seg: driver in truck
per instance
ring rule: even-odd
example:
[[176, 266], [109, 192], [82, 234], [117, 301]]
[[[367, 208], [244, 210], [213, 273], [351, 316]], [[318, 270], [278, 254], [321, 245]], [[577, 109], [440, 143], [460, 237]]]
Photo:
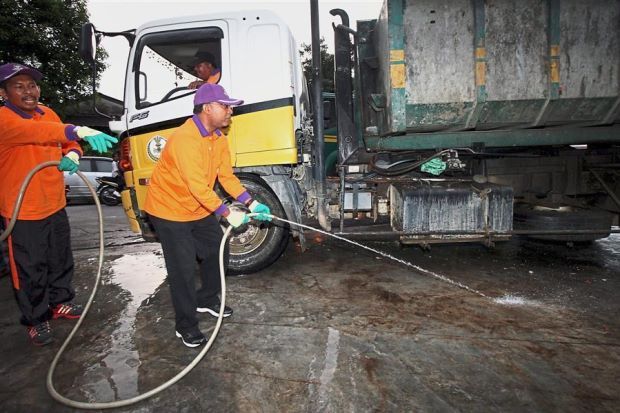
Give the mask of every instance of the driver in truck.
[[196, 58], [194, 64], [194, 71], [200, 79], [192, 82], [188, 85], [188, 89], [197, 89], [205, 83], [210, 83], [215, 84], [219, 82], [221, 76], [221, 72], [217, 65], [215, 57], [212, 53], [204, 51], [198, 51], [195, 56]]
[[[218, 316], [221, 304], [220, 297], [219, 245], [224, 235], [217, 217], [224, 217], [229, 224], [236, 228], [248, 222], [249, 218], [245, 212], [228, 207], [213, 189], [216, 181], [239, 202], [247, 206], [257, 220], [271, 221], [270, 208], [254, 200], [233, 173], [228, 141], [221, 130], [231, 124], [232, 107], [242, 104], [242, 100], [230, 98], [221, 85], [206, 83], [198, 89], [194, 97], [194, 114], [171, 135], [153, 172], [146, 196], [145, 207], [162, 246], [175, 316], [176, 335], [187, 347], [196, 347], [207, 341], [198, 327], [197, 312]], [[200, 267], [201, 287], [196, 291], [194, 276], [196, 259]], [[226, 306], [223, 312], [224, 317], [232, 316], [232, 309]], [[223, 258], [226, 267], [228, 261], [228, 247]]]

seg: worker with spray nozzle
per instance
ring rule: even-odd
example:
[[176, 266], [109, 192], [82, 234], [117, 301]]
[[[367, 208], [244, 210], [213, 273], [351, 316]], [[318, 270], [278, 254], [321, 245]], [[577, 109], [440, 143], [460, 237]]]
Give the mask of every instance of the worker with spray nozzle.
[[[247, 206], [252, 213], [257, 213], [255, 220], [271, 221], [269, 208], [253, 199], [233, 173], [228, 142], [222, 130], [230, 125], [233, 107], [242, 104], [242, 100], [230, 98], [221, 85], [206, 83], [199, 88], [194, 97], [194, 115], [190, 118], [171, 135], [164, 148], [152, 175], [146, 197], [145, 206], [162, 246], [175, 316], [176, 335], [187, 347], [197, 347], [207, 341], [198, 326], [197, 312], [205, 312], [219, 317], [221, 302], [219, 296], [220, 291], [219, 248], [223, 235], [217, 216], [224, 217], [229, 224], [236, 228], [250, 221], [248, 215], [240, 209], [229, 208], [213, 190], [216, 179], [224, 190], [239, 202]], [[196, 291], [195, 280], [195, 261], [199, 262], [201, 285]], [[223, 311], [224, 318], [232, 315], [232, 309], [226, 306]], [[224, 255], [224, 264], [228, 264], [228, 247]]]
[[22, 183], [30, 171], [41, 163], [49, 161], [60, 161], [58, 168], [44, 168], [35, 174], [26, 190], [16, 223], [8, 239], [9, 263], [14, 294], [21, 313], [21, 323], [26, 326], [32, 343], [36, 345], [46, 345], [53, 341], [49, 320], [59, 318], [75, 319], [80, 317], [83, 307], [72, 302], [76, 294], [72, 284], [74, 265], [70, 242], [70, 228], [65, 208], [66, 204], [63, 171], [74, 173], [78, 170], [82, 150], [77, 141], [85, 140], [92, 148], [101, 153], [106, 152], [117, 139], [91, 128], [64, 124], [53, 110], [39, 103], [40, 89], [37, 83], [44, 76], [38, 70], [18, 63], [8, 63], [0, 66], [0, 96], [5, 104], [0, 109], [0, 175], [2, 190], [0, 194], [0, 216], [6, 226], [13, 213], [16, 200]]

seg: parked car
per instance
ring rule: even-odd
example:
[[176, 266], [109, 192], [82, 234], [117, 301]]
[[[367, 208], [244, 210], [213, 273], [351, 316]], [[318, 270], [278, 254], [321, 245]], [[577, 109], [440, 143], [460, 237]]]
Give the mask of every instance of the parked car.
[[[87, 178], [96, 191], [99, 185], [95, 179], [98, 177], [112, 177], [114, 168], [113, 159], [107, 157], [85, 156], [80, 159], [79, 169]], [[64, 172], [64, 176], [65, 186], [69, 188], [66, 193], [67, 201], [89, 201], [94, 202], [88, 188], [82, 179], [76, 174], [71, 175], [67, 172]]]

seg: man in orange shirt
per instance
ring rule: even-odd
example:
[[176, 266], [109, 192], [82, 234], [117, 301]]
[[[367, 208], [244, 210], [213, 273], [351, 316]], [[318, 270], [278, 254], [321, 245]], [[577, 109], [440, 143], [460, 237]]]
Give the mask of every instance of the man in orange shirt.
[[21, 323], [27, 326], [29, 336], [35, 345], [44, 345], [53, 342], [49, 320], [53, 318], [79, 318], [82, 312], [82, 306], [72, 303], [75, 293], [71, 283], [74, 266], [70, 243], [70, 230], [65, 208], [65, 195], [63, 171], [77, 172], [82, 150], [76, 140], [83, 139], [99, 152], [105, 152], [117, 139], [92, 129], [62, 123], [54, 111], [38, 103], [40, 92], [37, 82], [43, 76], [38, 70], [16, 63], [8, 63], [0, 66], [0, 96], [5, 104], [0, 109], [0, 177], [2, 190], [0, 194], [0, 217], [6, 226], [13, 213], [16, 200], [23, 180], [32, 169], [42, 162], [60, 160], [58, 168], [46, 168], [35, 174], [25, 193], [15, 226], [7, 239], [11, 277], [16, 299], [21, 312]]
[[[205, 312], [218, 317], [221, 304], [220, 298], [219, 245], [224, 235], [216, 215], [224, 217], [235, 228], [249, 221], [249, 217], [243, 212], [229, 208], [219, 197], [213, 189], [216, 180], [236, 200], [248, 206], [251, 212], [257, 213], [256, 220], [271, 220], [269, 207], [253, 200], [233, 172], [228, 143], [221, 130], [231, 124], [232, 107], [242, 104], [243, 100], [231, 99], [220, 85], [207, 83], [199, 88], [194, 97], [194, 115], [171, 135], [153, 172], [146, 197], [145, 207], [162, 245], [175, 315], [176, 334], [187, 347], [196, 347], [207, 341], [198, 327], [196, 312]], [[200, 264], [201, 287], [196, 292], [195, 281], [195, 264], [197, 259]], [[232, 314], [232, 309], [226, 306], [223, 314], [226, 318]], [[228, 249], [223, 261], [228, 264]]]
[[205, 51], [200, 51], [195, 54], [196, 59], [194, 65], [194, 71], [200, 79], [192, 82], [188, 85], [188, 89], [196, 89], [206, 83], [212, 83], [214, 84], [219, 82], [221, 76], [221, 72], [217, 65], [214, 55]]

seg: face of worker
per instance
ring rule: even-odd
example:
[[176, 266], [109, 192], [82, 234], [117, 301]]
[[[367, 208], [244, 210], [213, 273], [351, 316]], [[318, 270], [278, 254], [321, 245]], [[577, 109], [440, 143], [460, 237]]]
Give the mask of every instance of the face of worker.
[[13, 77], [5, 82], [4, 89], [0, 89], [0, 92], [6, 100], [19, 109], [29, 114], [33, 114], [38, 104], [40, 96], [40, 90], [35, 80], [29, 75], [22, 74]]
[[194, 66], [194, 70], [197, 76], [201, 79], [205, 81], [210, 77], [214, 69], [214, 66], [210, 63], [205, 61], [197, 64]]
[[222, 104], [217, 102], [213, 102], [205, 105], [205, 110], [210, 121], [211, 125], [219, 129], [228, 127], [230, 125], [232, 116], [233, 110], [231, 106]]

